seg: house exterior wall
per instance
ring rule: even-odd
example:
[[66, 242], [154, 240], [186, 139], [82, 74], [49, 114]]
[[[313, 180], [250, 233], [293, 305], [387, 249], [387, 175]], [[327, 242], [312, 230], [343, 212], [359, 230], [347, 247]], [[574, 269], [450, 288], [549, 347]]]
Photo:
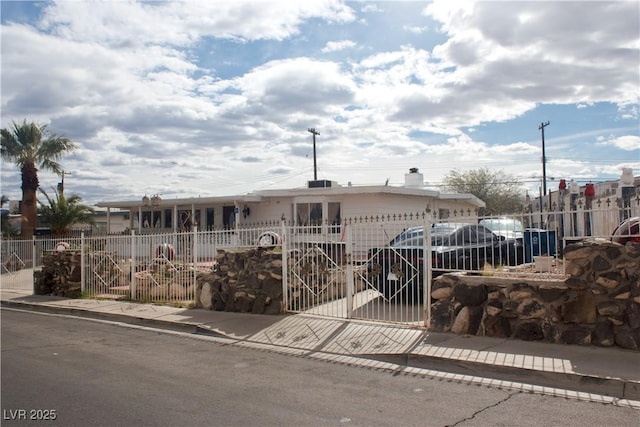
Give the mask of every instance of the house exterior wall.
[[[279, 221], [284, 216], [286, 220], [291, 219], [292, 211], [291, 200], [284, 198], [272, 198], [257, 202], [252, 202], [244, 203], [239, 207], [240, 209], [239, 216], [240, 214], [239, 224], [247, 223], [266, 222], [270, 222]], [[242, 211], [245, 205], [249, 208], [249, 213], [245, 219], [243, 212]]]

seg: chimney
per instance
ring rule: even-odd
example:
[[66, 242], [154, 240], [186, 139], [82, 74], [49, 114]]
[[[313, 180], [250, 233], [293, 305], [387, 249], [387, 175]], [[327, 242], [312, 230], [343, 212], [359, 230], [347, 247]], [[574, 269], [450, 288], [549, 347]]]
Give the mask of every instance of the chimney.
[[418, 168], [410, 168], [409, 173], [405, 173], [405, 187], [412, 188], [424, 188], [424, 179], [423, 174], [419, 172]]

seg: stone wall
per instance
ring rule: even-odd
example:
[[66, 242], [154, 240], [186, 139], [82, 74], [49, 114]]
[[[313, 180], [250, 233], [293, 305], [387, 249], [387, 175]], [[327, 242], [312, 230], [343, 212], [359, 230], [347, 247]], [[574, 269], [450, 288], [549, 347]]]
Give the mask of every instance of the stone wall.
[[[282, 256], [280, 251], [257, 248], [237, 251], [219, 250], [213, 272], [199, 273], [196, 280], [196, 307], [210, 310], [275, 314], [283, 313]], [[327, 258], [325, 251], [311, 251], [302, 258], [300, 253], [292, 251], [288, 259], [290, 267], [298, 265], [298, 274], [289, 276], [288, 299], [293, 311], [303, 311], [331, 300], [344, 298], [346, 290], [346, 278], [343, 270], [335, 267], [334, 263]], [[354, 285], [357, 292], [366, 288], [361, 270], [366, 266], [354, 268]]]
[[493, 276], [470, 276], [447, 274], [435, 279], [432, 288], [432, 330], [460, 334], [480, 335], [527, 340], [541, 340], [558, 343], [621, 347], [634, 350], [640, 350], [640, 245], [628, 243], [626, 246], [600, 239], [590, 239], [566, 247], [564, 252], [565, 270], [569, 277], [564, 280], [539, 280], [533, 275], [529, 278], [515, 279]]
[[39, 295], [51, 295], [72, 298], [77, 298], [81, 296], [81, 251], [67, 250], [65, 251], [55, 251], [45, 254], [42, 261], [43, 265], [42, 270], [34, 272], [34, 294]]
[[213, 271], [206, 273], [199, 273], [196, 280], [196, 308], [200, 308], [221, 311], [246, 312], [261, 314], [278, 314], [283, 312], [282, 301], [282, 254], [278, 251], [266, 250], [258, 248], [240, 251], [218, 250]]

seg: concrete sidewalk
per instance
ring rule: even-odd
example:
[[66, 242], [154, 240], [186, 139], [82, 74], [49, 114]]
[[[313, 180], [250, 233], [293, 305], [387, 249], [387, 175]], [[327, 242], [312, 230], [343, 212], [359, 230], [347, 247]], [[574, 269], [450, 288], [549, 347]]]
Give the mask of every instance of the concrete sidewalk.
[[332, 319], [300, 314], [275, 316], [221, 312], [107, 300], [77, 299], [30, 295], [27, 291], [2, 289], [0, 296], [2, 307], [79, 316], [224, 338], [239, 344], [275, 348], [299, 355], [344, 362], [369, 361], [370, 366], [386, 369], [401, 369], [407, 373], [425, 374], [443, 379], [465, 381], [511, 389], [515, 389], [629, 405], [640, 409], [640, 352], [592, 346], [574, 346], [473, 336], [467, 337], [444, 333], [438, 333], [396, 325]]

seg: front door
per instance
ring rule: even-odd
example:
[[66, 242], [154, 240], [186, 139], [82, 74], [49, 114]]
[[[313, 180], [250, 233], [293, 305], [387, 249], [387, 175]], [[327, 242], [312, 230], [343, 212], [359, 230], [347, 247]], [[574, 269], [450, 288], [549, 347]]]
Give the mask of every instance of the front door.
[[233, 229], [235, 226], [235, 206], [223, 206], [223, 225], [225, 229]]

